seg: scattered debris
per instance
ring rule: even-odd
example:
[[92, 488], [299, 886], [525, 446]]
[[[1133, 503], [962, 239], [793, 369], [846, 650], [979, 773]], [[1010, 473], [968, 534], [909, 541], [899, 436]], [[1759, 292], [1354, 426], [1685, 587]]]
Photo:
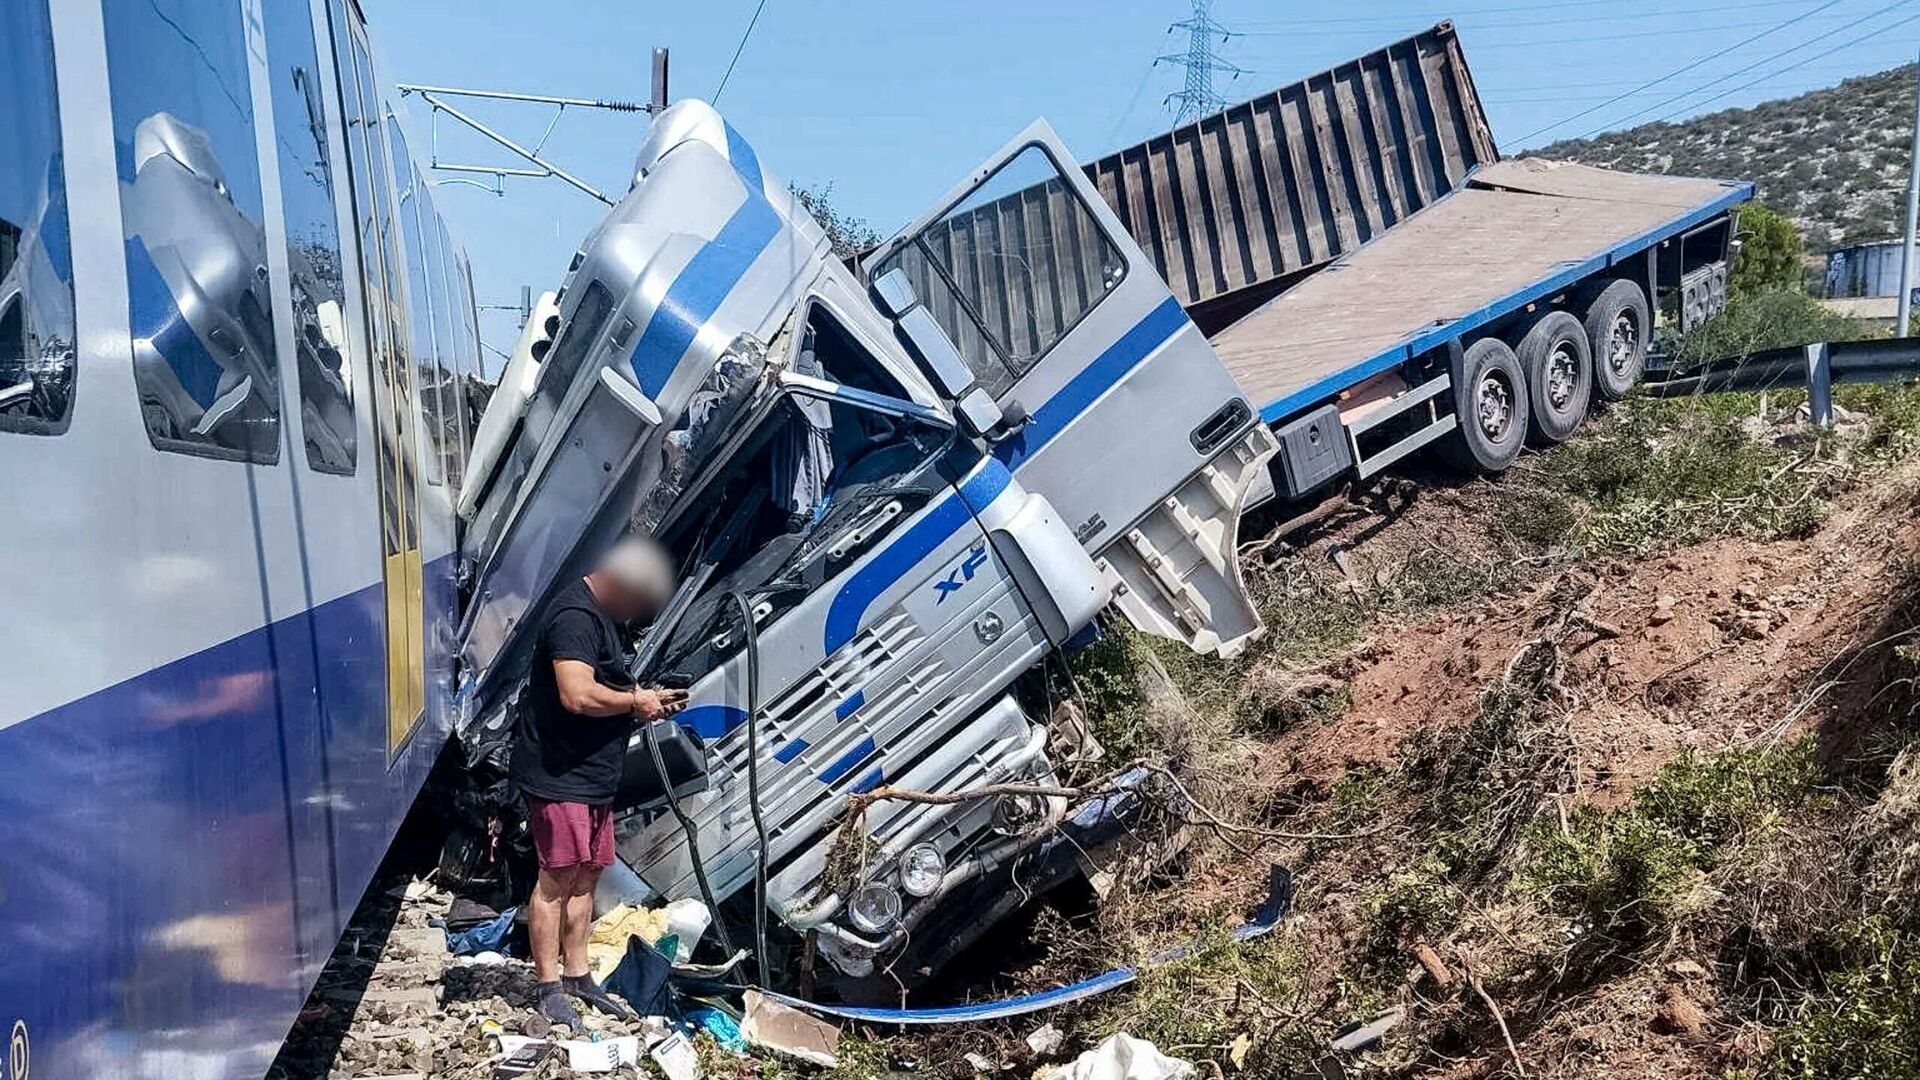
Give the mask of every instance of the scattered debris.
[[740, 1025], [740, 1033], [747, 1043], [793, 1056], [831, 1069], [837, 1065], [836, 1052], [841, 1032], [836, 1026], [769, 998], [756, 990], [748, 989], [744, 996], [744, 1017]]
[[704, 1073], [700, 1065], [698, 1054], [690, 1040], [682, 1033], [674, 1032], [653, 1046], [649, 1052], [650, 1056], [669, 1080], [702, 1080]]
[[550, 1041], [523, 1036], [501, 1035], [499, 1039], [501, 1049], [509, 1061], [521, 1060], [529, 1048], [545, 1047], [547, 1051], [536, 1054], [543, 1061], [555, 1051], [566, 1058], [567, 1068], [577, 1072], [595, 1073], [612, 1071], [621, 1067], [636, 1065], [640, 1060], [641, 1040], [638, 1036], [630, 1035], [598, 1040], [570, 1040]]
[[455, 956], [465, 956], [486, 953], [506, 953], [509, 940], [514, 934], [518, 908], [508, 908], [493, 918], [462, 931], [456, 931], [450, 926], [446, 932], [447, 949]]
[[1339, 1053], [1352, 1054], [1362, 1053], [1379, 1045], [1387, 1034], [1405, 1019], [1406, 1013], [1404, 1009], [1395, 1007], [1363, 1023], [1357, 1023], [1342, 1031], [1331, 1043], [1332, 1049]]
[[1035, 1073], [1035, 1080], [1181, 1080], [1194, 1074], [1194, 1066], [1189, 1062], [1163, 1054], [1154, 1044], [1120, 1031], [1108, 1037], [1092, 1049], [1084, 1052], [1069, 1066], [1053, 1066]]
[[1041, 1057], [1047, 1057], [1058, 1053], [1065, 1040], [1064, 1032], [1050, 1022], [1043, 1025], [1026, 1036], [1025, 1043], [1032, 1053]]

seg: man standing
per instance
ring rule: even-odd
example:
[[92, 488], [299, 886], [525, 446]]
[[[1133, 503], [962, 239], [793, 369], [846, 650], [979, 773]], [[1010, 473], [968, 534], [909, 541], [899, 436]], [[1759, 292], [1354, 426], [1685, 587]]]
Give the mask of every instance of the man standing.
[[630, 677], [632, 630], [622, 624], [655, 617], [673, 595], [673, 570], [665, 553], [654, 542], [630, 536], [614, 546], [591, 573], [561, 590], [546, 611], [520, 713], [510, 767], [511, 778], [524, 795], [540, 867], [529, 909], [529, 931], [537, 983], [538, 1009], [547, 1019], [580, 1027], [579, 1017], [566, 1000], [568, 994], [610, 1011], [621, 1010], [590, 977], [587, 948], [593, 917], [593, 895], [598, 876], [614, 859], [612, 810], [635, 717], [645, 722], [673, 715], [685, 704], [685, 692], [639, 688]]

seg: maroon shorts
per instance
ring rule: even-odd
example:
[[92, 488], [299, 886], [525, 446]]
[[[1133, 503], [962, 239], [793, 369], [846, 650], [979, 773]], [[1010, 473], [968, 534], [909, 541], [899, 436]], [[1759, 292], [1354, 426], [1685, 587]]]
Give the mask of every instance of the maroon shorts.
[[585, 866], [602, 869], [612, 864], [615, 852], [611, 806], [572, 802], [555, 802], [528, 795], [526, 799], [529, 819], [540, 868], [544, 870], [562, 870]]

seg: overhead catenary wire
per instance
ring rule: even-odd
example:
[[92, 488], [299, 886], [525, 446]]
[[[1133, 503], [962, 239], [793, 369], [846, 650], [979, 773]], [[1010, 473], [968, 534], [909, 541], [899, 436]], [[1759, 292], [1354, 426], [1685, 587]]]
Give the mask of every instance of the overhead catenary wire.
[[[1604, 130], [1620, 128], [1629, 121], [1667, 107], [1711, 87], [1727, 81], [1783, 58], [1790, 54], [1910, 4], [1913, 0], [1896, 0], [1867, 14], [1722, 75], [1706, 83], [1647, 106], [1588, 131], [1579, 136], [1584, 138]], [[1774, 74], [1784, 73], [1789, 67]]]
[[712, 104], [717, 105], [744, 49], [756, 26], [761, 14], [766, 6], [767, 0], [759, 1], [731, 57], [727, 67], [714, 93]]
[[1523, 135], [1514, 142], [1523, 145], [1540, 135], [1597, 112], [1686, 73], [1762, 38], [1839, 4], [1843, 0], [1826, 0], [1816, 6], [1712, 52], [1597, 105], [1591, 106]]

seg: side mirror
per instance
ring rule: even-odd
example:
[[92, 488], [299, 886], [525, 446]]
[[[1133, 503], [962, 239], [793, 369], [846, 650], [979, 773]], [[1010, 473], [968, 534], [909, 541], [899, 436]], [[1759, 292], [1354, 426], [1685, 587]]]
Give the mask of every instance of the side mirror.
[[890, 318], [899, 319], [918, 304], [918, 298], [904, 269], [897, 266], [889, 270], [874, 282], [872, 288], [879, 305]]

